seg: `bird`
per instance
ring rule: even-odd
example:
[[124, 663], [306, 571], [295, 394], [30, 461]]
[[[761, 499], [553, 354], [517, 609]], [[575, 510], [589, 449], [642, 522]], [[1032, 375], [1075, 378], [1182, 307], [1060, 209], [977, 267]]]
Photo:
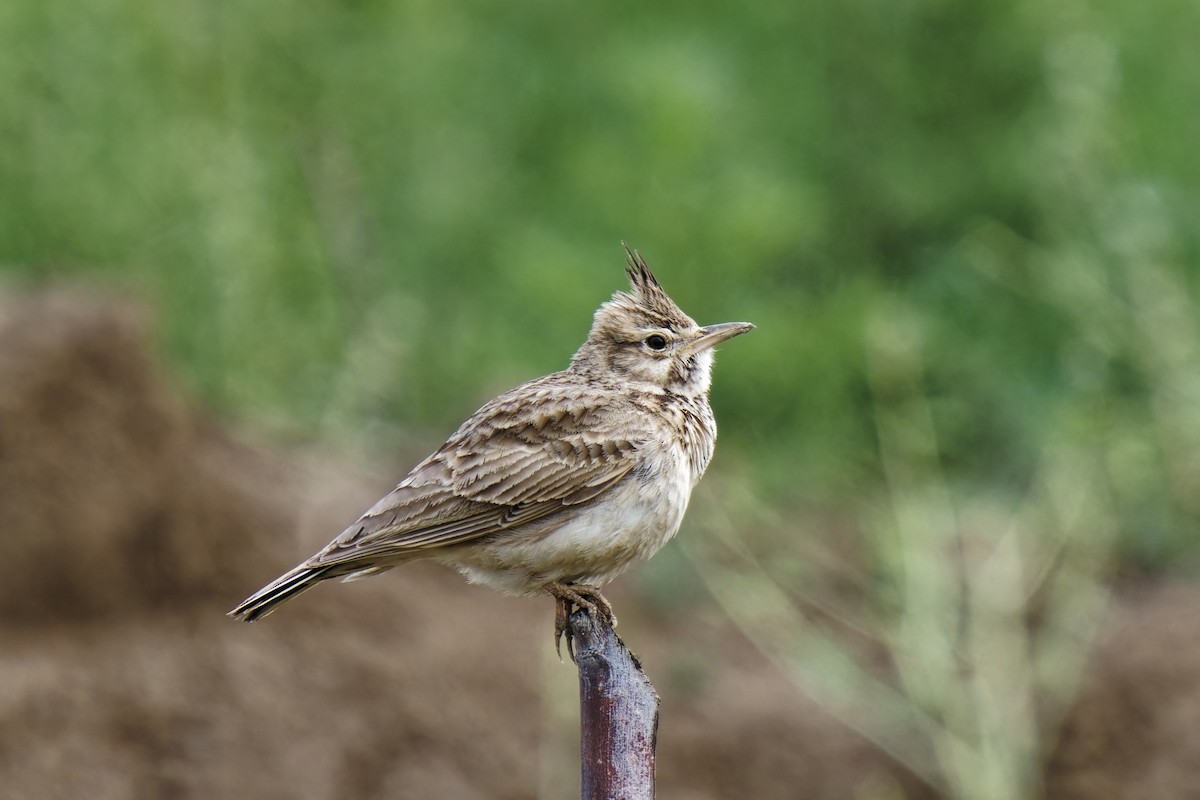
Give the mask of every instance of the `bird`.
[[577, 608], [616, 624], [612, 606], [599, 589], [633, 563], [651, 557], [678, 532], [693, 489], [707, 469], [714, 452], [717, 425], [708, 399], [715, 346], [756, 327], [747, 321], [700, 326], [667, 295], [640, 254], [624, 243], [631, 292], [618, 291], [595, 312], [590, 332], [565, 369], [527, 382], [490, 400], [464, 422], [441, 447], [414, 467], [394, 488], [316, 554], [257, 591], [228, 613], [237, 620], [254, 621], [320, 582], [335, 578], [351, 580], [379, 573], [414, 560], [430, 559], [461, 571], [469, 581], [518, 596], [550, 595], [555, 601], [554, 643], [559, 656], [564, 633], [572, 659], [574, 654], [568, 620]]

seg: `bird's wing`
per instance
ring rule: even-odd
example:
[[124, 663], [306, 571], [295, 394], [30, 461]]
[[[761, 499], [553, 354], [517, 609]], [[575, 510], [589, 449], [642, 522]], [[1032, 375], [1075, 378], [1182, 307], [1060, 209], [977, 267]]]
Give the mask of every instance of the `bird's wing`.
[[620, 479], [635, 465], [637, 453], [653, 436], [648, 414], [637, 414], [628, 401], [609, 392], [578, 383], [535, 382], [496, 399], [459, 430], [441, 452], [446, 455], [457, 493], [474, 501], [511, 505], [553, 501], [570, 506], [590, 500]]
[[310, 565], [363, 564], [374, 559], [401, 561], [427, 551], [498, 534], [594, 498], [624, 478], [637, 463], [639, 450], [655, 435], [646, 415], [634, 413], [624, 401], [579, 382], [565, 382], [559, 373], [522, 386], [491, 401], [470, 418], [439, 450], [416, 467], [400, 484], [310, 561]]

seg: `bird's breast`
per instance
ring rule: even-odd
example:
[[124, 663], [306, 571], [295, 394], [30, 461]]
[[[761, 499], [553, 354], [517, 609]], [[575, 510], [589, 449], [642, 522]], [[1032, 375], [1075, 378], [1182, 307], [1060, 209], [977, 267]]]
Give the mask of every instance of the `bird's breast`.
[[692, 485], [698, 482], [706, 470], [714, 453], [716, 436], [716, 424], [711, 408], [704, 396], [680, 398], [668, 411], [671, 427], [692, 477]]
[[679, 530], [694, 483], [689, 455], [678, 442], [665, 442], [661, 448], [646, 456], [622, 481], [589, 503], [573, 506], [528, 526], [506, 532], [496, 540], [464, 548], [446, 560], [465, 572], [470, 580], [515, 594], [533, 594], [552, 581], [567, 581], [597, 585], [603, 584], [634, 562], [651, 557]]

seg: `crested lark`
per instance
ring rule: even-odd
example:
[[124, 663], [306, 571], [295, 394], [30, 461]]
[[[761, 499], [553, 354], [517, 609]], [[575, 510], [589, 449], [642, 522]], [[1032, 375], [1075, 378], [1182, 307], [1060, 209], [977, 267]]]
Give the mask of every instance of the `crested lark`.
[[715, 448], [716, 426], [708, 400], [714, 345], [753, 329], [750, 323], [729, 323], [700, 327], [669, 298], [639, 255], [626, 247], [632, 293], [618, 292], [596, 312], [590, 333], [565, 370], [529, 382], [488, 402], [464, 423], [441, 448], [417, 465], [397, 486], [318, 553], [242, 602], [229, 615], [250, 622], [324, 579], [368, 576], [416, 559], [429, 558], [461, 570], [469, 580], [517, 595], [551, 594], [556, 600], [555, 648], [564, 636], [571, 611], [580, 606], [615, 623], [610, 606], [598, 589], [634, 561], [650, 557], [678, 531], [693, 488], [704, 473]]

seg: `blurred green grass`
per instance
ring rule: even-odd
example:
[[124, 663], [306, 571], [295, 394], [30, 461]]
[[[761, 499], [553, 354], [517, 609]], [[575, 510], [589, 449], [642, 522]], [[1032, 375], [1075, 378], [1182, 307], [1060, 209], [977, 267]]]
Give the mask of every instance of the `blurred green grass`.
[[491, 392], [563, 365], [585, 333], [591, 309], [621, 284], [619, 239], [641, 247], [669, 289], [699, 320], [752, 319], [760, 328], [721, 359], [714, 396], [723, 426], [722, 449], [774, 498], [843, 501], [882, 477], [864, 358], [866, 321], [899, 298], [923, 333], [928, 391], [943, 465], [956, 481], [1023, 493], [1045, 437], [1069, 432], [1116, 465], [1124, 548], [1139, 565], [1165, 565], [1190, 547], [1197, 520], [1195, 471], [1170, 452], [1181, 444], [1163, 431], [1163, 395], [1196, 390], [1155, 387], [1194, 362], [1164, 365], [1139, 318], [1158, 311], [1138, 290], [1147, 258], [1182, 306], [1159, 336], [1195, 342], [1200, 169], [1191, 144], [1200, 140], [1200, 72], [1192, 37], [1200, 12], [1189, 2], [1020, 4], [999, 2], [618, 4], [569, 10], [547, 1], [514, 8], [483, 2], [145, 3], [108, 0], [81, 5], [10, 2], [0, 13], [0, 264], [32, 279], [77, 275], [124, 285], [147, 297], [159, 313], [163, 348], [193, 389], [221, 413], [302, 440], [393, 424], [434, 442]]
[[1140, 462], [1122, 509], [1128, 551], [1146, 564], [1165, 563], [1192, 544], [1195, 472], [1175, 477], [1157, 384], [1195, 363], [1164, 364], [1140, 317], [1158, 315], [1157, 298], [1139, 298], [1145, 257], [1182, 307], [1158, 336], [1194, 342], [1199, 170], [1188, 143], [1200, 140], [1194, 4], [1158, 2], [1132, 13], [1120, 3], [1042, 6], [1001, 3], [629, 4], [570, 10], [545, 2], [514, 9], [487, 3], [146, 4], [109, 0], [84, 6], [14, 2], [0, 13], [0, 187], [0, 257], [6, 270], [38, 279], [77, 274], [125, 285], [147, 296], [159, 313], [164, 350], [193, 388], [221, 412], [302, 439], [390, 421], [436, 440], [490, 392], [562, 365], [584, 335], [591, 309], [621, 283], [619, 239], [639, 245], [670, 290], [701, 320], [751, 319], [760, 329], [721, 359], [715, 391], [723, 442], [773, 497], [841, 498], [882, 479], [863, 351], [866, 321], [899, 298], [920, 327], [941, 463], [956, 480], [1025, 491], [1042, 442], [1063, 432]]

